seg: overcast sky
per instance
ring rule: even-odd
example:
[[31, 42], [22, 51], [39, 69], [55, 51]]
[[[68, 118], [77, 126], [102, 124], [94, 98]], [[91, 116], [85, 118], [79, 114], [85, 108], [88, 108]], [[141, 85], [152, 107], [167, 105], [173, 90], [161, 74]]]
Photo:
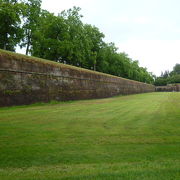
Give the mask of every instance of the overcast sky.
[[180, 63], [180, 0], [42, 0], [42, 8], [47, 10], [56, 14], [62, 11], [62, 10], [72, 8], [73, 6], [77, 6], [81, 8], [81, 14], [84, 16], [82, 20], [84, 23], [88, 23], [94, 25], [100, 29], [106, 36], [105, 41], [108, 42], [114, 42], [119, 49], [120, 52], [126, 52], [134, 60], [139, 60], [140, 66], [147, 67], [149, 71], [157, 75], [160, 75], [161, 71], [167, 70], [171, 70], [175, 63]]

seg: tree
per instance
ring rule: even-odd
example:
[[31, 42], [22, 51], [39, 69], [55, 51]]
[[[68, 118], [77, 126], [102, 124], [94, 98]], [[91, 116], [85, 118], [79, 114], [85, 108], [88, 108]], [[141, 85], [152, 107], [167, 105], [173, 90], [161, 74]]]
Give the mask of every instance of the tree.
[[88, 25], [90, 24], [85, 24], [83, 27], [83, 40], [82, 38], [83, 44], [83, 48], [85, 52], [84, 56], [85, 67], [87, 66], [89, 69], [100, 70], [99, 67], [100, 63], [101, 63], [99, 58], [98, 58], [100, 50], [103, 46], [104, 42], [103, 43], [104, 34], [100, 32], [98, 28], [94, 26]]
[[173, 83], [180, 83], [180, 74], [176, 74], [174, 75], [168, 79], [168, 83], [172, 84]]
[[24, 14], [26, 7], [22, 1], [14, 0], [0, 0], [0, 48], [3, 49], [13, 51], [15, 51], [15, 46], [20, 42], [23, 37], [23, 31], [21, 27], [21, 20], [24, 15]]
[[35, 34], [32, 45], [32, 54], [39, 57], [50, 59], [56, 61], [74, 65], [79, 66], [83, 63], [83, 58], [84, 54], [83, 50], [84, 45], [82, 44], [83, 28], [82, 23], [80, 20], [81, 16], [78, 13], [79, 9], [75, 7], [74, 8], [67, 11], [64, 11], [57, 16], [53, 14], [43, 10], [40, 16], [40, 20], [39, 26], [36, 30], [34, 34]]
[[167, 79], [161, 77], [157, 77], [155, 80], [154, 85], [159, 86], [166, 86], [167, 84]]
[[69, 61], [72, 48], [73, 45], [71, 41], [69, 41], [70, 37], [68, 30], [68, 26], [65, 20], [62, 16], [56, 16], [52, 13], [50, 13], [47, 11], [42, 11], [40, 15], [39, 22], [39, 24], [34, 33], [31, 50], [33, 56], [37, 56], [42, 58], [49, 59], [55, 61], [65, 63], [69, 63], [70, 65], [70, 61]]
[[168, 78], [170, 76], [170, 72], [167, 70], [163, 73], [162, 71], [161, 76], [161, 77], [166, 78]]
[[24, 19], [25, 21], [23, 25], [24, 35], [23, 42], [21, 43], [21, 47], [27, 46], [26, 47], [26, 55], [28, 55], [30, 48], [31, 44], [32, 46], [32, 41], [33, 35], [38, 25], [38, 22], [41, 10], [41, 0], [27, 0], [25, 4], [27, 5], [25, 17]]
[[180, 64], [176, 64], [173, 68], [173, 74], [180, 74]]

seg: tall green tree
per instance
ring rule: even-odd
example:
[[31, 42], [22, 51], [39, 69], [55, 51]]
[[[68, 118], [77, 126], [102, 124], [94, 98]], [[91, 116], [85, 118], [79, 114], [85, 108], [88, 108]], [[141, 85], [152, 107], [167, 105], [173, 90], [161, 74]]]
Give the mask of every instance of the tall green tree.
[[68, 27], [66, 23], [64, 18], [60, 16], [56, 16], [52, 13], [50, 13], [47, 11], [42, 11], [39, 20], [39, 24], [34, 33], [31, 50], [32, 51], [32, 55], [35, 56], [59, 62], [66, 63], [67, 63], [68, 59], [68, 51], [71, 50], [72, 43], [68, 40], [69, 38]]
[[180, 64], [177, 63], [173, 68], [173, 71], [171, 71], [175, 74], [180, 74]]
[[79, 13], [81, 9], [78, 7], [73, 7], [73, 8], [66, 11], [61, 12], [59, 15], [65, 19], [65, 22], [67, 26], [68, 34], [68, 38], [69, 46], [68, 55], [66, 59], [67, 63], [70, 64], [77, 66], [83, 66], [85, 53], [84, 39], [83, 23], [82, 23], [81, 19], [83, 16]]
[[38, 25], [39, 18], [41, 10], [41, 0], [28, 0], [24, 2], [27, 7], [25, 12], [24, 25], [23, 23], [24, 37], [22, 43], [21, 42], [21, 47], [26, 47], [26, 55], [28, 55], [30, 48], [30, 47], [32, 44], [32, 40], [34, 32], [35, 32]]
[[3, 49], [13, 51], [15, 51], [15, 46], [20, 42], [23, 37], [23, 31], [21, 26], [22, 20], [22, 18], [24, 15], [26, 7], [22, 1], [14, 0], [0, 0], [0, 48]]
[[99, 65], [100, 67], [100, 58], [98, 58], [98, 53], [99, 55], [100, 50], [103, 46], [104, 45], [103, 38], [105, 37], [103, 33], [101, 33], [97, 27], [87, 24], [86, 23], [83, 27], [83, 33], [84, 35], [82, 40], [83, 42], [84, 47], [82, 48], [85, 50], [85, 54], [84, 56], [86, 64], [89, 69], [98, 70], [100, 70]]

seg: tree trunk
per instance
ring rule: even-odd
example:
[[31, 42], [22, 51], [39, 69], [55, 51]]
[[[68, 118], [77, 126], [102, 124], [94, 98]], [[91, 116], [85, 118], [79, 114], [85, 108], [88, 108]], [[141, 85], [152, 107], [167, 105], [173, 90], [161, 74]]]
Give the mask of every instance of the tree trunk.
[[28, 55], [29, 51], [29, 45], [30, 47], [29, 39], [27, 44], [26, 51], [26, 55]]
[[27, 56], [29, 52], [30, 43], [31, 39], [30, 35], [30, 31], [28, 31], [27, 41], [26, 54]]
[[96, 71], [96, 63], [94, 63], [94, 71]]
[[7, 36], [7, 32], [5, 35], [5, 39], [3, 49], [6, 50], [7, 48], [7, 43], [8, 39]]
[[6, 44], [5, 42], [3, 49], [6, 50]]

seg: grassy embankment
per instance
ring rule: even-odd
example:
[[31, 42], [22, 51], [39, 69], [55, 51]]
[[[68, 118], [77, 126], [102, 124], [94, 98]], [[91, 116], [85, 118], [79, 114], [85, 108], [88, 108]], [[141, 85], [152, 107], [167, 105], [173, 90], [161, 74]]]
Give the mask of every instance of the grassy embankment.
[[53, 104], [47, 104], [4, 108], [0, 108], [0, 180], [39, 180], [72, 179], [124, 179], [122, 180], [130, 179], [134, 180], [138, 179], [153, 179], [171, 180], [180, 179], [180, 93], [150, 93], [95, 100], [89, 100], [69, 102]]

